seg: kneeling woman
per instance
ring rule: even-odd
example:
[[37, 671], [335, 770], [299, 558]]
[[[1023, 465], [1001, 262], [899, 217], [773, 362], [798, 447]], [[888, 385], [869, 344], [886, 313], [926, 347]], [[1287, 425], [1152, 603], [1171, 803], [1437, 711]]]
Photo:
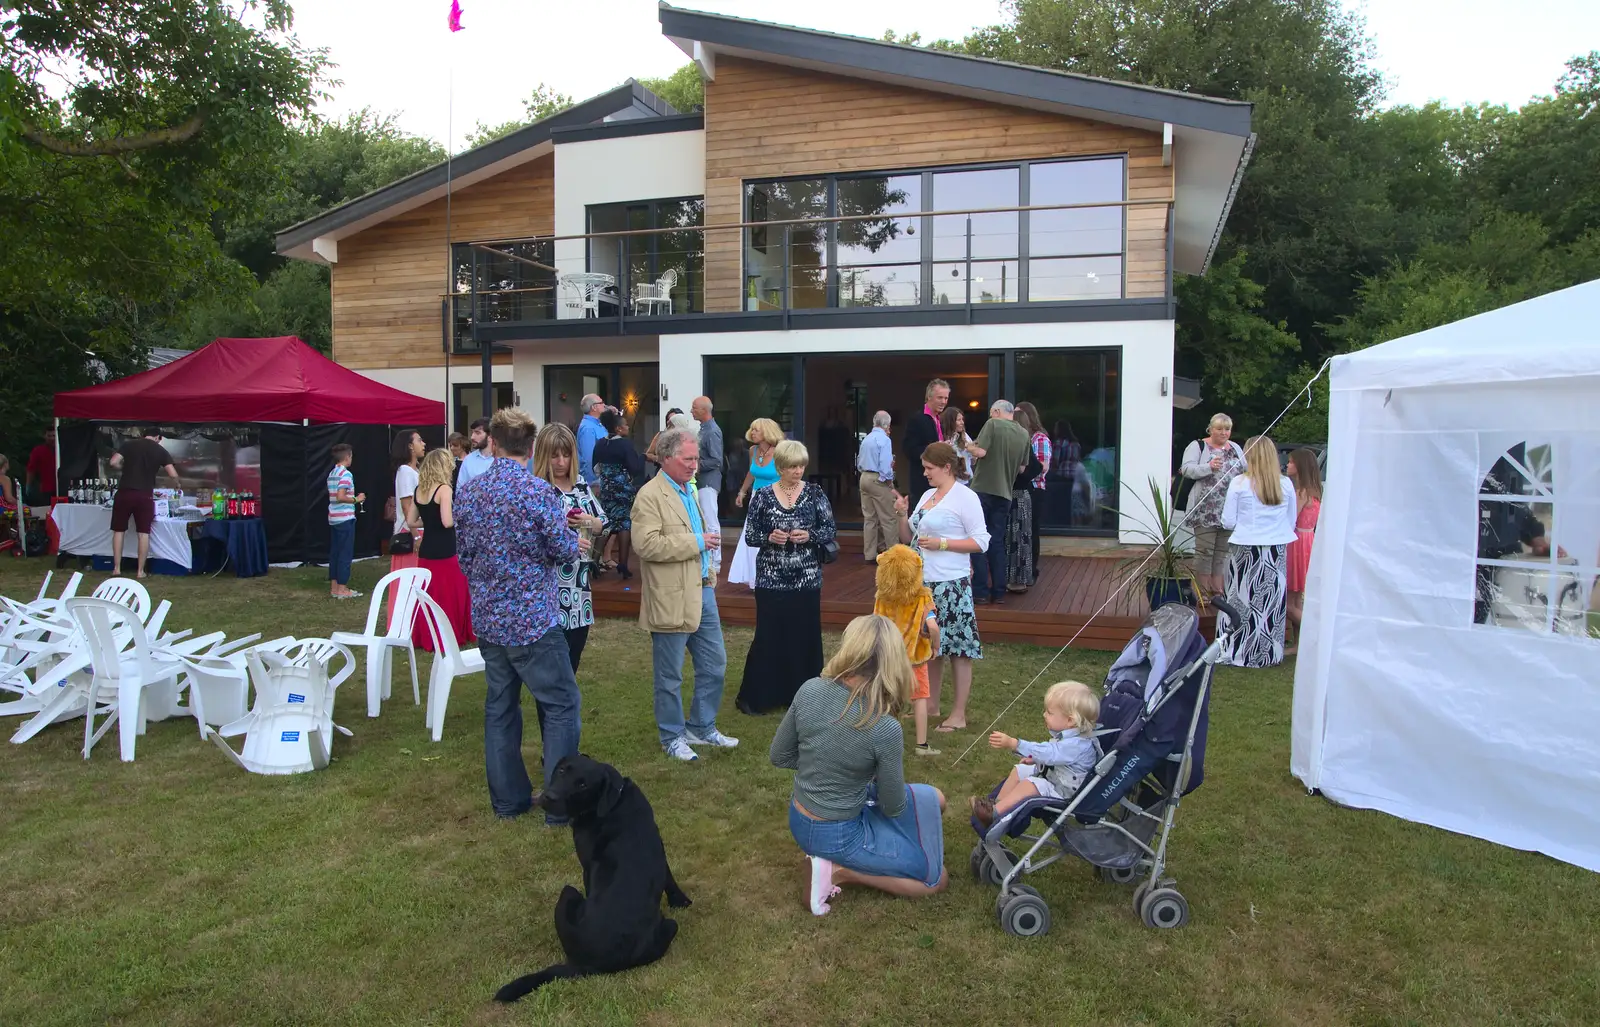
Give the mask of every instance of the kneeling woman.
[[942, 812], [945, 797], [932, 785], [904, 783], [902, 729], [897, 717], [908, 702], [913, 672], [898, 630], [886, 617], [871, 615], [854, 619], [845, 630], [839, 650], [816, 677], [802, 685], [771, 743], [770, 758], [774, 766], [797, 770], [788, 818], [794, 839], [811, 860], [809, 906], [816, 916], [829, 912], [828, 900], [844, 885], [862, 885], [909, 898], [941, 892], [949, 882], [943, 863]]

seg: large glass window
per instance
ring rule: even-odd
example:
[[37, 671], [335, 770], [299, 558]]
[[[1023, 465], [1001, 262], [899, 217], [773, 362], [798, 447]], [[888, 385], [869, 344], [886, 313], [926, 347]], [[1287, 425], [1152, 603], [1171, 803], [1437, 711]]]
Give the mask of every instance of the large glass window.
[[[782, 309], [785, 267], [788, 271], [789, 306], [793, 308], [816, 308], [828, 306], [828, 224], [824, 222], [813, 225], [799, 224], [747, 228], [745, 235], [745, 290], [747, 310]], [[746, 187], [746, 222], [782, 222], [826, 218], [831, 213], [830, 180], [818, 178], [752, 183]], [[783, 249], [786, 236], [790, 242], [787, 257]]]
[[[968, 296], [967, 266], [969, 222], [971, 239], [971, 301], [976, 303], [1013, 302], [1020, 297], [1018, 265], [1020, 213], [1014, 211], [988, 214], [952, 214], [933, 217], [933, 274], [935, 303], [966, 303]], [[932, 209], [951, 211], [1020, 206], [1021, 171], [1015, 167], [947, 172], [933, 174]]]
[[641, 290], [652, 292], [664, 284], [669, 284], [670, 311], [665, 303], [630, 304], [630, 313], [691, 313], [703, 310], [704, 290], [704, 202], [702, 197], [590, 206], [589, 211], [589, 233], [639, 232], [632, 235], [603, 235], [589, 240], [588, 271], [622, 276], [620, 295], [633, 297]]
[[[1123, 293], [1124, 207], [1109, 206], [1094, 208], [1029, 212], [1029, 297], [1031, 301], [1119, 298]], [[1121, 201], [1124, 197], [1124, 162], [1119, 158], [1030, 164], [1030, 206], [1040, 206]]]
[[555, 318], [556, 290], [556, 270], [553, 264], [553, 243], [549, 240], [526, 240], [481, 246], [461, 242], [452, 246], [454, 291], [452, 297], [455, 347], [457, 351], [477, 351], [471, 332], [473, 318], [472, 299], [474, 265], [477, 273], [477, 315], [484, 324], [542, 321]]
[[749, 469], [749, 444], [742, 441], [753, 420], [764, 417], [775, 421], [787, 436], [795, 430], [797, 393], [796, 358], [787, 355], [772, 357], [707, 358], [705, 362], [706, 393], [713, 401], [717, 419], [723, 429], [726, 448], [722, 490], [719, 496], [720, 517], [726, 523], [740, 523], [744, 513], [734, 505], [734, 499]]
[[[1125, 159], [1120, 157], [1039, 161], [987, 167], [843, 175], [746, 183], [744, 220], [757, 224], [746, 230], [744, 252], [746, 310], [776, 310], [784, 306], [786, 269], [791, 308], [920, 305], [1119, 298], [1123, 295], [1125, 252]], [[1073, 205], [1073, 209], [1033, 210], [1035, 206]]]
[[1035, 519], [1048, 531], [1085, 534], [1112, 533], [1117, 529], [1120, 403], [1119, 374], [1120, 352], [1115, 350], [1059, 350], [1016, 353], [1014, 390], [1018, 401], [1031, 401], [1039, 411], [1042, 426], [1052, 441], [1051, 464], [1047, 471], [1047, 494], [1043, 512], [1035, 511]]

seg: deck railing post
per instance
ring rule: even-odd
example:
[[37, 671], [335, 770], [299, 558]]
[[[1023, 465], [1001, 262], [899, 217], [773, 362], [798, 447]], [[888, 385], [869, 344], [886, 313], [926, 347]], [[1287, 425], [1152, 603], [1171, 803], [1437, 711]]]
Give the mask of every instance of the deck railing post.
[[790, 326], [792, 257], [792, 225], [785, 224], [783, 235], [783, 268], [782, 291], [782, 306], [781, 321], [783, 330], [787, 331]]
[[480, 313], [478, 297], [479, 263], [477, 247], [472, 248], [471, 279], [471, 332], [474, 345], [478, 347], [480, 358], [482, 416], [488, 417], [493, 415], [493, 376], [491, 348], [482, 341], [479, 333]]
[[965, 271], [966, 293], [965, 299], [966, 311], [966, 324], [972, 325], [972, 223], [969, 215], [966, 219], [965, 236]]
[[[627, 293], [627, 276], [629, 249], [629, 236], [624, 236], [620, 238], [618, 271], [616, 282], [617, 321], [619, 334], [624, 333], [624, 319], [625, 313], [624, 298]], [[598, 297], [596, 303], [596, 315], [598, 318]]]

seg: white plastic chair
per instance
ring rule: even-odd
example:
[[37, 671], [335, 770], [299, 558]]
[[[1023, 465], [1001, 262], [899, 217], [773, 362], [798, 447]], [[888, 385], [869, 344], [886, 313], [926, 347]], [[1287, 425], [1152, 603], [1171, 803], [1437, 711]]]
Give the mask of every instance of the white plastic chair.
[[[589, 316], [590, 304], [588, 288], [584, 284], [572, 280], [566, 276], [561, 276], [558, 280], [558, 300], [561, 309], [559, 317], [566, 319], [579, 319]], [[593, 303], [594, 316], [598, 316], [598, 300]]]
[[[328, 764], [332, 731], [331, 713], [336, 682], [329, 681], [326, 663], [314, 657], [296, 665], [282, 654], [252, 650], [245, 655], [250, 675], [257, 691], [258, 707], [241, 720], [210, 735], [213, 741], [233, 762], [250, 772], [268, 775], [284, 775], [322, 769]], [[242, 751], [236, 753], [224, 740], [224, 734], [246, 734]], [[341, 646], [349, 668], [353, 671], [354, 657]]]
[[425, 727], [431, 729], [433, 742], [441, 741], [443, 722], [449, 696], [455, 677], [483, 672], [485, 668], [484, 658], [478, 648], [462, 650], [457, 643], [453, 626], [442, 608], [424, 592], [420, 597], [420, 613], [425, 617], [434, 642], [435, 655], [430, 671], [427, 707], [425, 711]]
[[[379, 717], [382, 701], [391, 697], [392, 651], [402, 648], [408, 656], [415, 703], [421, 705], [416, 655], [412, 640], [412, 630], [420, 596], [431, 580], [431, 570], [413, 567], [392, 571], [379, 580], [372, 590], [365, 629], [361, 632], [335, 632], [330, 637], [330, 641], [354, 649], [366, 649], [366, 684], [368, 717]], [[380, 632], [379, 625], [385, 596], [391, 584], [396, 586], [392, 612], [386, 632]]]
[[90, 597], [109, 601], [131, 609], [142, 625], [148, 621], [151, 609], [151, 599], [147, 589], [136, 580], [119, 577], [114, 577], [102, 582], [92, 593]]
[[654, 307], [665, 305], [665, 313], [670, 315], [672, 311], [671, 291], [678, 281], [678, 272], [674, 269], [669, 268], [653, 283], [640, 283], [635, 286], [633, 301], [633, 314], [654, 313]]
[[[227, 642], [207, 636], [200, 640], [201, 645], [173, 646], [157, 650], [175, 657], [184, 666], [189, 702], [172, 710], [172, 715], [193, 716], [209, 725], [222, 725], [244, 716], [248, 710], [249, 676], [242, 648], [255, 642], [261, 636], [257, 633]], [[262, 644], [268, 648], [294, 640], [286, 638]]]
[[[121, 760], [134, 760], [136, 736], [145, 732], [147, 706], [168, 706], [161, 693], [177, 691], [184, 668], [176, 659], [153, 654], [142, 623], [130, 608], [105, 599], [77, 598], [67, 601], [67, 608], [80, 628], [89, 649], [92, 672], [86, 691], [84, 759], [88, 759], [92, 748], [114, 723], [119, 725]], [[117, 637], [119, 627], [127, 632], [133, 652], [124, 653]], [[209, 735], [201, 711], [196, 711], [202, 741]], [[94, 721], [99, 714], [107, 715], [97, 732]], [[58, 702], [68, 699], [73, 689], [68, 687]], [[191, 694], [191, 703], [200, 703], [199, 698]]]

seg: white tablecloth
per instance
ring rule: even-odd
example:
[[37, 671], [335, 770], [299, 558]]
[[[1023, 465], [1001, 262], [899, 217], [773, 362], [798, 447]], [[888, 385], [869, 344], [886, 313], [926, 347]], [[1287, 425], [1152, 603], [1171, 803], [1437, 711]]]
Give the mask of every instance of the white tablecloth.
[[[58, 504], [50, 514], [60, 533], [59, 551], [82, 556], [111, 556], [111, 510], [90, 504]], [[175, 519], [156, 519], [150, 537], [150, 557], [169, 561], [190, 570], [192, 560], [187, 521]], [[123, 542], [123, 557], [137, 558], [137, 536], [131, 521]]]

